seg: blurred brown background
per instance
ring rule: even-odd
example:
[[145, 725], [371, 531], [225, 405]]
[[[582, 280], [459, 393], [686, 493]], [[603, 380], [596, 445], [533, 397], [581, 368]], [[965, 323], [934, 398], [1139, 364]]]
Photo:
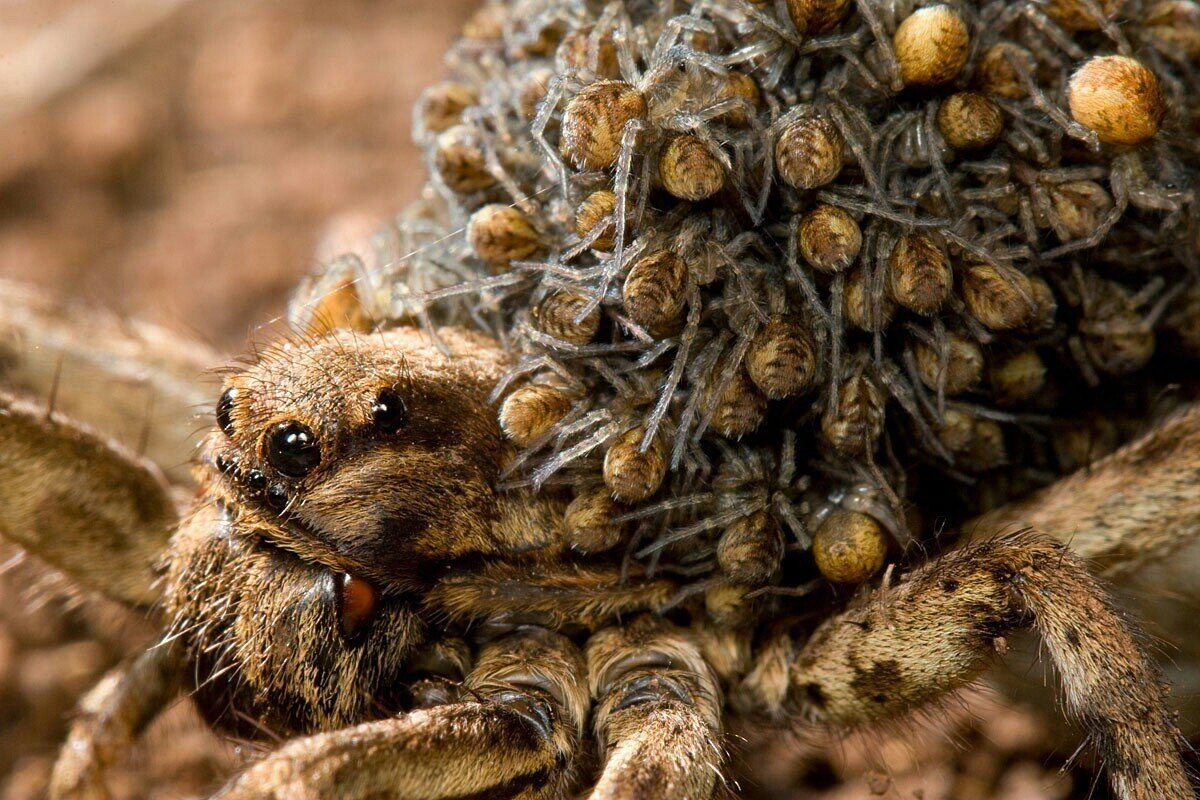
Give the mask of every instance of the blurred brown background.
[[[442, 56], [475, 0], [19, 0], [0, 3], [0, 277], [34, 282], [63, 300], [82, 301], [148, 319], [235, 353], [251, 328], [281, 312], [287, 292], [314, 263], [314, 250], [322, 237], [348, 220], [377, 219], [399, 209], [417, 190], [424, 169], [410, 135], [411, 108], [421, 89], [442, 75]], [[77, 603], [45, 574], [3, 550], [0, 561], [0, 797], [16, 800], [42, 799], [54, 754], [66, 735], [69, 713], [79, 698], [109, 667], [150, 640], [150, 627], [92, 602]], [[229, 767], [230, 747], [215, 743], [181, 706], [156, 728], [153, 751], [118, 770], [113, 784], [118, 797], [177, 798], [208, 792]]]
[[245, 339], [247, 328], [280, 312], [285, 293], [313, 263], [314, 247], [336, 215], [373, 219], [395, 211], [416, 192], [423, 167], [410, 135], [411, 107], [420, 90], [442, 74], [442, 54], [475, 2], [467, 0], [276, 0], [256, 3], [228, 0], [17, 0], [0, 5], [0, 277], [34, 281], [56, 293], [137, 315], [234, 351]]

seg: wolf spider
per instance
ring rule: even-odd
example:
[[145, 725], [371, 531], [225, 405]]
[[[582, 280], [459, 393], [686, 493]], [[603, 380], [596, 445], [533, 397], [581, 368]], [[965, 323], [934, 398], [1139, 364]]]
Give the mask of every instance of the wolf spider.
[[[1083, 556], [1111, 574], [1157, 560], [1179, 548], [1196, 528], [1200, 410], [1190, 410], [1135, 444], [1019, 505], [1000, 510], [965, 527], [969, 543], [905, 572], [893, 571], [811, 632], [716, 628], [686, 604], [660, 615], [680, 590], [674, 577], [645, 575], [602, 557], [576, 557], [564, 545], [563, 499], [550, 490], [498, 492], [493, 485], [512, 453], [487, 396], [506, 366], [508, 355], [482, 335], [444, 328], [448, 357], [417, 329], [398, 328], [364, 335], [338, 330], [276, 344], [227, 379], [195, 467], [201, 492], [180, 506], [158, 468], [40, 405], [0, 396], [0, 533], [88, 587], [162, 619], [162, 639], [107, 677], [85, 697], [54, 772], [52, 798], [107, 798], [103, 775], [170, 700], [187, 693], [215, 728], [249, 738], [268, 731], [291, 739], [227, 783], [219, 798], [561, 798], [591, 784], [594, 798], [708, 798], [721, 790], [729, 745], [723, 733], [735, 717], [794, 726], [866, 727], [904, 716], [977, 679], [1017, 629], [1035, 628], [1061, 677], [1066, 708], [1093, 736], [1118, 797], [1143, 800], [1191, 796], [1192, 788], [1179, 754], [1181, 739], [1154, 665]], [[119, 387], [135, 364], [154, 376], [187, 369], [128, 332], [118, 353], [92, 360], [97, 375], [75, 407], [85, 414], [107, 369], [108, 389]], [[9, 295], [0, 321], [22, 325], [30, 346], [15, 363], [52, 359], [71, 323], [17, 306]], [[57, 388], [64, 402], [72, 394], [69, 380]], [[44, 382], [54, 370], [28, 369]]]

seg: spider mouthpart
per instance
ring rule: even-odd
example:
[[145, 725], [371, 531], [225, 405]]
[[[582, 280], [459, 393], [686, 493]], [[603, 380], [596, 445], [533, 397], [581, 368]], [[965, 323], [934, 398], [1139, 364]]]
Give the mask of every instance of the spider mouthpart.
[[233, 427], [232, 418], [232, 412], [234, 408], [238, 393], [236, 387], [232, 386], [224, 390], [217, 403], [215, 414], [215, 419], [220, 430], [227, 436], [232, 436]]
[[387, 434], [394, 433], [408, 424], [408, 412], [404, 401], [396, 391], [387, 387], [379, 392], [372, 406], [372, 417], [375, 427], [380, 431]]
[[309, 474], [320, 464], [321, 458], [320, 450], [316, 437], [308, 426], [295, 420], [276, 423], [266, 437], [265, 456], [269, 464], [282, 475], [292, 478], [302, 478]]
[[572, 550], [583, 553], [597, 553], [613, 549], [623, 541], [623, 526], [619, 523], [612, 523], [611, 519], [620, 513], [620, 509], [605, 487], [595, 487], [577, 496], [566, 509], [564, 518], [569, 544]]
[[346, 572], [337, 577], [337, 596], [339, 623], [339, 631], [347, 644], [356, 644], [361, 640], [361, 636], [376, 614], [379, 604], [379, 591], [367, 581]]

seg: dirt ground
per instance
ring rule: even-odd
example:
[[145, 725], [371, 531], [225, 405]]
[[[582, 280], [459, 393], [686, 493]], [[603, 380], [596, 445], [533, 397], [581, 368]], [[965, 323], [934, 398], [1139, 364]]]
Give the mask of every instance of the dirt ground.
[[[340, 215], [377, 219], [396, 210], [416, 192], [422, 169], [411, 135], [411, 108], [421, 89], [441, 74], [441, 55], [473, 5], [472, 0], [382, 2], [377, 0], [242, 2], [236, 0], [109, 2], [97, 0], [26, 0], [0, 8], [0, 87], [11, 81], [39, 85], [47, 56], [25, 52], [50, 49], [56, 57], [88, 63], [88, 47], [103, 51], [106, 38], [124, 39], [122, 48], [65, 88], [21, 104], [0, 90], [0, 277], [28, 279], [57, 292], [149, 319], [231, 350], [241, 347], [249, 327], [280, 313], [283, 295], [313, 263], [314, 250], [329, 225]], [[122, 7], [173, 5], [174, 13], [132, 36], [119, 23]], [[89, 8], [97, 14], [95, 36], [81, 44], [62, 32], [61, 53], [44, 42]]]
[[[314, 263], [314, 253], [330, 233], [392, 213], [417, 191], [423, 169], [410, 136], [410, 109], [421, 88], [439, 75], [441, 55], [474, 0], [280, 0], [266, 4], [228, 0], [25, 0], [0, 5], [0, 271], [0, 277], [35, 282], [60, 298], [101, 305], [199, 337], [227, 353], [239, 349], [254, 326], [281, 313], [285, 294]], [[915, 737], [906, 730], [827, 747], [782, 739], [743, 767], [747, 795], [780, 797], [1051, 800], [1088, 795], [1092, 773], [1060, 774], [1042, 728], [1027, 714], [989, 700], [974, 700]], [[53, 757], [78, 697], [119, 659], [145, 645], [152, 635], [149, 624], [70, 591], [8, 550], [0, 586], [0, 797], [23, 800], [43, 797]], [[112, 786], [119, 798], [199, 797], [218, 786], [240, 757], [238, 744], [216, 741], [182, 704], [158, 724], [133, 762], [117, 769]]]
[[[411, 136], [411, 109], [421, 89], [441, 74], [441, 55], [474, 4], [471, 0], [338, 0], [281, 0], [264, 4], [228, 0], [19, 0], [0, 5], [0, 277], [34, 282], [61, 299], [103, 306], [200, 338], [224, 352], [238, 352], [254, 326], [281, 313], [286, 294], [312, 266], [322, 238], [352, 220], [373, 221], [397, 210], [417, 191], [423, 170]], [[78, 698], [120, 658], [147, 644], [152, 632], [144, 622], [64, 593], [40, 571], [3, 552], [0, 585], [0, 797], [14, 800], [42, 799], [52, 761]], [[177, 798], [202, 795], [220, 784], [236, 759], [237, 747], [214, 741], [181, 704], [149, 737], [168, 746], [149, 748], [112, 781], [117, 798]]]

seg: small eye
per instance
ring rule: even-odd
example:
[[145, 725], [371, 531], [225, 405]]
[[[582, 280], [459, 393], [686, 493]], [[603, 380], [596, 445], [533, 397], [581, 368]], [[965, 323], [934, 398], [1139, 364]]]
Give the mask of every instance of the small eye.
[[215, 414], [216, 421], [219, 428], [226, 436], [232, 436], [233, 425], [232, 414], [237, 398], [238, 391], [236, 387], [231, 386], [224, 391], [220, 397], [217, 404]]
[[261, 471], [252, 469], [247, 472], [245, 478], [246, 485], [251, 491], [258, 492], [262, 491], [266, 486], [267, 481], [265, 476]]
[[286, 490], [281, 486], [277, 484], [270, 486], [266, 493], [266, 501], [269, 506], [277, 512], [281, 512], [287, 507], [289, 500]]
[[377, 429], [384, 433], [391, 434], [405, 426], [408, 421], [408, 413], [404, 402], [396, 391], [388, 387], [379, 392], [372, 406], [372, 412], [373, 422]]
[[265, 446], [265, 456], [268, 463], [281, 474], [293, 478], [301, 478], [313, 471], [320, 463], [321, 457], [319, 445], [311, 429], [302, 423], [293, 420], [277, 423], [268, 433]]

